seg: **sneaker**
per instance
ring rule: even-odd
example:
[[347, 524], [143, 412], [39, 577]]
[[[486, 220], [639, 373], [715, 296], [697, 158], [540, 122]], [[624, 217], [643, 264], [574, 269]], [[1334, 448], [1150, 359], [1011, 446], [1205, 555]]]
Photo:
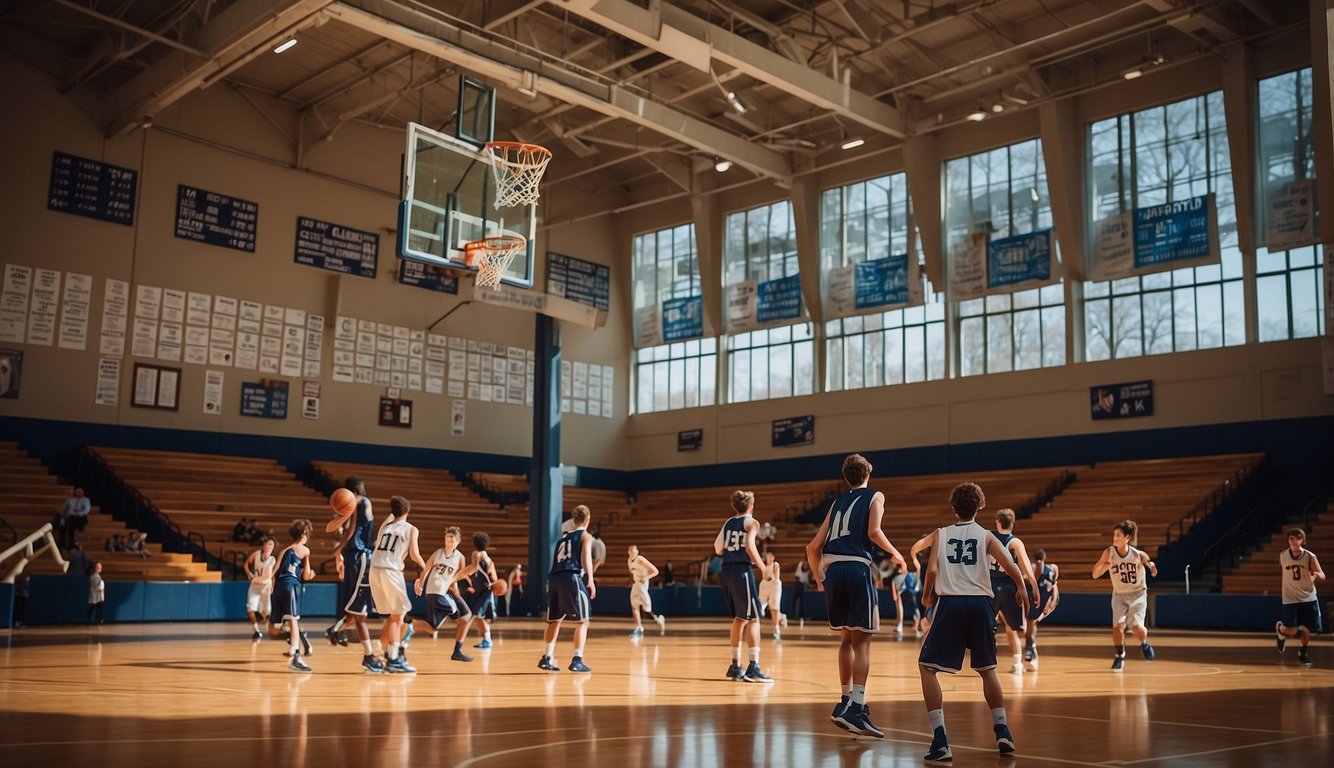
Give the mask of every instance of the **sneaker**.
[[1123, 656], [1115, 656], [1111, 668], [1114, 671], [1122, 671], [1123, 668], [1124, 658]]
[[1312, 666], [1312, 661], [1308, 653], [1304, 647], [1299, 652], [1299, 660], [1300, 664], [1307, 667]]
[[304, 653], [307, 656], [313, 655], [313, 648], [306, 632], [302, 631], [300, 635], [301, 646]]
[[392, 673], [414, 673], [418, 670], [408, 664], [405, 657], [401, 656], [388, 662], [385, 666], [386, 671]]
[[938, 727], [934, 729], [932, 741], [928, 752], [923, 759], [928, 762], [941, 763], [952, 763], [952, 753], [946, 739], [945, 731], [943, 727]]
[[1024, 670], [1024, 665], [1020, 662], [1017, 661], [1012, 664], [1010, 671], [1013, 674], [1022, 674]]
[[894, 632], [896, 638], [903, 638], [903, 629], [901, 625], [900, 625], [895, 628], [895, 634]]
[[492, 647], [492, 642], [488, 639], [483, 639], [483, 640], [473, 646], [473, 647], [481, 649], [488, 649]]
[[299, 652], [298, 654], [293, 655], [288, 668], [292, 671], [301, 672], [310, 672], [312, 668], [303, 661]]
[[642, 626], [638, 626], [633, 629], [629, 635], [631, 637], [642, 637], [644, 633]]
[[1141, 649], [1145, 660], [1150, 661], [1154, 660], [1156, 653], [1152, 646], [1147, 641], [1141, 644]]
[[1026, 663], [1032, 661], [1036, 655], [1036, 646], [1033, 644], [1026, 644], [1023, 654], [1023, 659]]
[[385, 668], [378, 658], [373, 655], [364, 655], [361, 663], [362, 667], [368, 672], [373, 673], [383, 673]]
[[[252, 635], [252, 640], [260, 640], [264, 637], [261, 632], [257, 630], [255, 630]], [[20, 627], [22, 626], [16, 623], [15, 627]]]
[[863, 734], [861, 723], [861, 714], [862, 706], [852, 701], [847, 697], [843, 697], [840, 703], [841, 707], [831, 719], [837, 726], [855, 735]]
[[592, 672], [591, 668], [584, 663], [582, 657], [574, 656], [568, 668], [570, 671], [577, 672]]
[[830, 717], [831, 722], [842, 729], [849, 730], [849, 726], [841, 719], [841, 715], [848, 706], [850, 701], [849, 697], [844, 694], [836, 705]]
[[462, 662], [473, 662], [473, 657], [465, 655], [460, 649], [456, 649], [451, 656], [451, 660]]
[[1038, 670], [1038, 658], [1035, 654], [1031, 658], [1027, 659], [1024, 663], [1028, 671], [1032, 671], [1034, 672]]
[[741, 679], [746, 682], [753, 682], [768, 683], [772, 682], [772, 678], [766, 675], [761, 671], [756, 662], [752, 661], [748, 666]]
[[332, 647], [339, 645], [339, 637], [340, 633], [334, 630], [333, 626], [331, 626], [325, 630], [324, 635]]
[[737, 663], [733, 662], [729, 667], [726, 674], [726, 678], [733, 680], [740, 681], [743, 676], [742, 670]]
[[659, 626], [661, 631], [665, 632], [665, 615], [659, 614], [654, 616], [654, 620]]
[[788, 627], [788, 618], [786, 614], [780, 614], [780, 626], [785, 629]]
[[550, 671], [559, 671], [559, 667], [555, 665], [550, 657], [544, 655], [539, 662], [538, 667], [543, 670]]
[[1007, 725], [1003, 724], [995, 724], [994, 728], [996, 743], [998, 750], [1000, 754], [1012, 754], [1015, 750], [1015, 744]]
[[1281, 620], [1276, 622], [1275, 629], [1277, 639], [1276, 640], [1276, 645], [1278, 653], [1284, 653], [1286, 644], [1287, 637], [1283, 633], [1284, 626]]
[[781, 634], [780, 630], [776, 629], [772, 631], [772, 639], [777, 640], [781, 640]]
[[855, 733], [880, 738], [884, 738], [884, 733], [869, 720], [869, 708], [864, 705], [850, 703], [842, 717], [851, 723], [850, 729]]

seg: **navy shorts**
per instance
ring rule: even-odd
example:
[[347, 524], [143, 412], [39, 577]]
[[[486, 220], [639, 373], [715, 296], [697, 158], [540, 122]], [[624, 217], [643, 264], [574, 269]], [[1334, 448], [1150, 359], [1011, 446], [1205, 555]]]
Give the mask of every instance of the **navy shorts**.
[[478, 590], [467, 597], [468, 608], [477, 618], [492, 621], [497, 618], [496, 600], [493, 592], [488, 588], [483, 590]]
[[918, 604], [916, 592], [909, 590], [900, 591], [900, 601], [903, 609], [902, 620], [915, 621], [918, 615]]
[[272, 609], [271, 618], [284, 620], [291, 619], [300, 619], [300, 599], [303, 588], [301, 584], [292, 584], [281, 580], [275, 583], [272, 595]]
[[[1051, 591], [1040, 591], [1035, 599], [1031, 599], [1030, 608], [1028, 619], [1035, 622], [1041, 615], [1051, 598]], [[1034, 597], [1030, 587], [1030, 598]]]
[[832, 629], [854, 629], [869, 632], [879, 631], [878, 593], [874, 586], [870, 566], [860, 562], [840, 561], [830, 563], [825, 571], [824, 587], [828, 609], [829, 623]]
[[919, 653], [919, 665], [954, 674], [962, 669], [965, 649], [969, 652], [973, 670], [981, 671], [996, 668], [995, 613], [991, 597], [977, 595], [942, 595], [935, 604], [935, 614], [932, 625]]
[[758, 589], [750, 563], [724, 564], [721, 572], [720, 581], [730, 617], [747, 621], [758, 620], [761, 614], [758, 598]]
[[451, 595], [427, 594], [424, 601], [426, 610], [424, 620], [434, 629], [438, 629], [447, 620], [453, 620], [464, 621], [471, 617], [471, 613], [465, 601], [458, 600]]
[[1322, 626], [1322, 618], [1318, 600], [1310, 602], [1283, 604], [1282, 609], [1282, 622], [1285, 627], [1292, 628], [1304, 625], [1312, 634], [1319, 634], [1323, 631]]
[[560, 571], [550, 575], [548, 583], [548, 621], [570, 620], [577, 622], [587, 621], [590, 616], [590, 603], [587, 588], [578, 573], [567, 571]]
[[1015, 583], [1007, 577], [1004, 582], [993, 581], [994, 603], [1005, 623], [1011, 630], [1022, 630], [1024, 626], [1024, 613], [1021, 606], [1016, 600], [1017, 591]]
[[372, 603], [372, 596], [369, 580], [371, 553], [366, 551], [346, 550], [342, 554], [344, 566], [344, 577], [339, 593], [343, 603], [343, 611], [347, 614], [366, 616]]

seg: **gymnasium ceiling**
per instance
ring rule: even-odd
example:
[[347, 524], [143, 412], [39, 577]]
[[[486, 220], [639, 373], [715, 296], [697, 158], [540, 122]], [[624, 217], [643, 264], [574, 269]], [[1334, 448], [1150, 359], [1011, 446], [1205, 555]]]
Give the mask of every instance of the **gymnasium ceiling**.
[[[728, 187], [766, 179], [785, 186], [793, 175], [853, 161], [866, 153], [985, 114], [988, 118], [1120, 82], [1129, 69], [1151, 70], [1214, 60], [1227, 45], [1305, 33], [1310, 13], [1302, 0], [622, 0], [0, 0], [0, 46], [58, 77], [63, 89], [87, 96], [108, 136], [135, 130], [200, 88], [231, 88], [290, 140], [298, 164], [304, 148], [339, 138], [340, 128], [354, 121], [401, 129], [410, 120], [441, 128], [453, 125], [460, 72], [499, 87], [496, 136], [549, 145], [557, 156], [547, 173], [544, 194], [566, 187], [592, 195], [604, 210], [623, 210], [694, 189]], [[282, 54], [271, 49], [292, 36], [299, 44]], [[714, 170], [719, 159], [733, 164], [725, 173]], [[856, 138], [866, 143], [846, 151], [842, 145]]]

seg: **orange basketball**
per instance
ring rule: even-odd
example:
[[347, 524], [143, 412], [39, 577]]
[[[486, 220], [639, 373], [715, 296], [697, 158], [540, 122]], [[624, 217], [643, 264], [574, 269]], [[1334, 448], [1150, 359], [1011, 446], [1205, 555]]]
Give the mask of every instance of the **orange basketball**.
[[344, 517], [351, 515], [356, 510], [356, 495], [351, 491], [345, 488], [339, 488], [333, 492], [330, 498], [330, 504], [335, 513]]
[[498, 597], [502, 597], [508, 592], [508, 582], [503, 579], [499, 579], [491, 583], [493, 594]]

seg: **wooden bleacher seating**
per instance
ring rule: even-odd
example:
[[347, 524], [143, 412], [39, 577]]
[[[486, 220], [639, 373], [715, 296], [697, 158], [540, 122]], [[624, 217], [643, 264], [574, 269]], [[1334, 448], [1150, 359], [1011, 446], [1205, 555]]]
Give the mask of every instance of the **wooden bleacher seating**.
[[[219, 581], [221, 573], [208, 571], [204, 563], [195, 563], [189, 555], [162, 552], [157, 544], [145, 543], [146, 557], [134, 552], [112, 552], [104, 550], [105, 541], [116, 533], [127, 537], [135, 532], [103, 513], [94, 503], [86, 528], [77, 536], [90, 558], [103, 564], [103, 578], [108, 581]], [[69, 496], [70, 486], [62, 483], [37, 460], [30, 457], [13, 442], [0, 442], [0, 472], [6, 476], [8, 489], [0, 499], [0, 516], [22, 536], [51, 521]], [[32, 574], [57, 574], [62, 572], [55, 559], [44, 555], [28, 565], [26, 571]]]

